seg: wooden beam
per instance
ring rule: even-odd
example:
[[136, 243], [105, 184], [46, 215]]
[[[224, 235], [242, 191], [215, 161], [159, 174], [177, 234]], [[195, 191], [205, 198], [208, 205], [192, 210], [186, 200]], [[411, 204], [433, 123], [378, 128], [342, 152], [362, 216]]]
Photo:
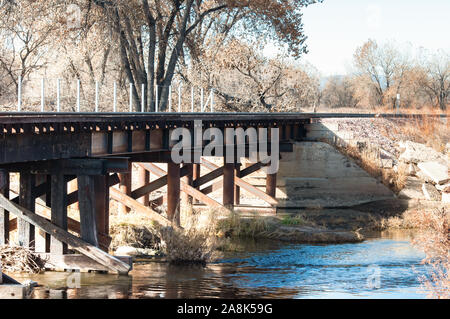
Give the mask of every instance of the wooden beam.
[[[119, 176], [120, 174], [111, 174], [108, 179], [109, 187], [112, 187], [122, 182]], [[73, 192], [69, 194], [68, 195], [67, 202], [68, 206], [69, 206], [77, 202], [78, 202], [78, 190], [77, 190]]]
[[[99, 238], [99, 233], [107, 237], [109, 233], [109, 174], [104, 175], [94, 176], [95, 200], [95, 211], [96, 215], [97, 235], [98, 240]], [[109, 247], [105, 247], [101, 245], [99, 240], [99, 247], [108, 253]]]
[[[224, 209], [225, 207], [221, 204], [213, 199], [209, 198], [209, 197], [198, 190], [187, 184], [182, 181], [180, 183], [180, 190], [186, 193], [196, 199], [212, 207]], [[166, 175], [166, 172], [154, 164], [150, 163], [142, 163], [138, 164], [141, 165], [152, 173], [160, 177]]]
[[82, 254], [107, 267], [110, 271], [122, 274], [127, 274], [131, 268], [131, 267], [114, 257], [106, 253], [100, 249], [71, 234], [50, 222], [44, 218], [12, 202], [4, 196], [0, 194], [0, 206], [1, 206], [8, 210], [17, 217], [24, 220], [33, 225], [40, 228], [46, 232], [49, 233], [57, 239], [68, 244], [74, 249], [78, 251]]
[[[149, 182], [150, 176], [148, 171], [143, 168], [139, 166], [137, 172], [137, 182], [140, 188], [141, 187], [147, 185]], [[149, 202], [149, 197], [148, 193], [145, 193], [145, 194], [138, 198], [137, 199], [139, 202], [145, 206], [148, 206]]]
[[[21, 172], [20, 175], [20, 183], [19, 204], [33, 213], [35, 210], [35, 198], [33, 193], [33, 189], [35, 185], [35, 175], [28, 173]], [[23, 219], [19, 219], [17, 227], [18, 227], [18, 242], [19, 246], [22, 246], [27, 248], [34, 249], [35, 239], [35, 226]]]
[[[182, 178], [183, 182], [188, 185], [193, 186], [193, 164], [188, 163], [184, 163], [186, 164], [183, 164], [182, 171], [187, 169], [187, 173], [184, 177], [183, 175]], [[182, 192], [181, 197], [181, 201], [183, 205], [192, 205], [193, 201], [192, 203], [193, 198], [184, 192]]]
[[[236, 184], [235, 183], [234, 194], [234, 203], [235, 205], [239, 205], [240, 203], [240, 187]], [[235, 177], [241, 177], [241, 172], [240, 168], [241, 164], [240, 163], [236, 163], [238, 164], [235, 164]]]
[[220, 167], [210, 172], [203, 176], [199, 177], [193, 181], [193, 186], [194, 188], [198, 188], [203, 185], [223, 175], [224, 170], [223, 167]]
[[266, 193], [270, 196], [275, 198], [276, 196], [277, 177], [277, 176], [276, 172], [275, 174], [267, 174], [266, 181]]
[[[250, 184], [246, 182], [241, 178], [235, 177], [235, 183], [242, 188], [261, 199], [272, 205], [277, 205], [278, 201], [274, 198], [268, 195], [264, 192]], [[218, 166], [202, 158], [202, 165], [208, 169], [213, 170], [218, 168]]]
[[[51, 222], [63, 230], [67, 231], [68, 227], [67, 214], [67, 184], [62, 174], [51, 175]], [[50, 248], [50, 252], [54, 254], [67, 254], [67, 244], [59, 240], [54, 237], [51, 237]]]
[[152, 219], [153, 219], [163, 226], [172, 226], [172, 223], [161, 215], [149, 207], [143, 205], [134, 199], [116, 189], [112, 188], [110, 190], [110, 197], [120, 203], [129, 207], [137, 212], [146, 214]]
[[[67, 219], [68, 225], [68, 229], [78, 234], [80, 234], [81, 231], [80, 222], [69, 217]], [[98, 238], [100, 246], [107, 247], [109, 247], [110, 243], [112, 239], [109, 235], [102, 234], [98, 234]], [[41, 211], [37, 214], [49, 220], [51, 219], [51, 209], [48, 207], [40, 205]], [[17, 218], [12, 218], [10, 221], [10, 231], [13, 231], [17, 229]]]
[[95, 211], [96, 200], [94, 176], [79, 175], [78, 178], [79, 207], [80, 212], [81, 238], [87, 242], [97, 247], [98, 247], [97, 229], [96, 222], [96, 209]]
[[[0, 207], [0, 246], [8, 244], [9, 242], [10, 223], [9, 218], [9, 212], [2, 207]], [[0, 170], [0, 193], [9, 198], [9, 172], [2, 170]], [[1, 277], [1, 270], [0, 275]]]
[[158, 189], [165, 186], [167, 183], [167, 175], [165, 175], [151, 182], [146, 185], [139, 188], [131, 192], [130, 197], [134, 198], [132, 199], [137, 199]]
[[235, 181], [235, 175], [234, 170], [235, 164], [233, 163], [225, 163], [223, 167], [223, 205], [226, 207], [233, 207], [234, 205], [234, 201]]
[[180, 165], [172, 162], [168, 162], [168, 166], [167, 177], [168, 175], [167, 184], [167, 215], [169, 220], [173, 221], [176, 225], [180, 225], [180, 178], [181, 180], [180, 171]]
[[[36, 254], [41, 258], [46, 261], [44, 268], [48, 269], [53, 270], [79, 270], [80, 272], [97, 271], [105, 272], [109, 271], [108, 267], [95, 261], [87, 256], [79, 254], [57, 255], [45, 253]], [[125, 256], [127, 257], [114, 256], [119, 260], [130, 266], [130, 271], [132, 266], [132, 257]]]
[[[119, 178], [120, 182], [119, 187], [120, 191], [128, 196], [131, 194], [132, 184], [132, 164], [130, 161], [128, 164], [128, 169], [126, 173], [123, 173], [119, 174]], [[120, 202], [118, 208], [119, 214], [126, 214], [130, 212], [130, 208], [125, 205], [121, 204]]]
[[43, 174], [48, 175], [57, 174], [63, 171], [65, 175], [101, 175], [114, 172], [126, 172], [128, 165], [128, 158], [122, 157], [112, 157], [107, 159], [102, 158], [62, 159], [58, 160], [22, 162], [2, 165], [1, 167], [11, 172], [26, 172], [36, 174]]

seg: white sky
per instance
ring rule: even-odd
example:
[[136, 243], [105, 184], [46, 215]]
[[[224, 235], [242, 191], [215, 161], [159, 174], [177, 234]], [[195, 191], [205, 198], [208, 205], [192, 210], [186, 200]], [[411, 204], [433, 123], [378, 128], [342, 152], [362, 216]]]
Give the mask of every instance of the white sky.
[[303, 56], [302, 60], [310, 62], [325, 76], [347, 73], [351, 67], [353, 54], [357, 48], [370, 38], [380, 43], [391, 40], [401, 45], [410, 44], [415, 48], [423, 47], [429, 50], [443, 49], [450, 52], [450, 0], [324, 0], [324, 2], [312, 5], [303, 10], [304, 29], [308, 37], [307, 42], [309, 53]]

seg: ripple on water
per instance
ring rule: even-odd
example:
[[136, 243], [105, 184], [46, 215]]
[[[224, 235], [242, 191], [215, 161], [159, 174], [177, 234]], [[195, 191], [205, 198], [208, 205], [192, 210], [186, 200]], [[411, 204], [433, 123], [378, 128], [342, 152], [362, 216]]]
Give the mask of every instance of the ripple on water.
[[[173, 266], [157, 262], [135, 264], [129, 277], [94, 274], [79, 274], [80, 288], [67, 288], [68, 273], [48, 273], [31, 276], [19, 276], [20, 280], [33, 279], [42, 285], [34, 293], [35, 298], [65, 297], [70, 298], [198, 298], [202, 297], [219, 298], [403, 298], [423, 298], [424, 294], [420, 293], [418, 276], [425, 273], [425, 267], [419, 263], [424, 255], [413, 248], [408, 240], [385, 238], [378, 238], [355, 244], [322, 245], [287, 244], [278, 242], [262, 243], [252, 243], [251, 247], [240, 253], [236, 253], [206, 267], [196, 266]], [[372, 279], [379, 278], [379, 287], [372, 287], [378, 282]]]

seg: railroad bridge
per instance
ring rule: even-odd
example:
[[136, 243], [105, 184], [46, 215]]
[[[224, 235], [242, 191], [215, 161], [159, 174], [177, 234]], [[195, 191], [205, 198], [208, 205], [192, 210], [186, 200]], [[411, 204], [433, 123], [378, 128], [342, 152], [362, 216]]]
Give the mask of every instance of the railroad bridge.
[[[275, 196], [277, 173], [266, 174], [266, 192], [244, 181], [244, 177], [261, 169], [265, 164], [256, 162], [241, 168], [241, 162], [237, 159], [232, 163], [226, 162], [220, 167], [204, 158], [198, 163], [173, 163], [170, 151], [175, 144], [170, 138], [172, 130], [184, 127], [193, 133], [196, 121], [201, 121], [203, 130], [214, 127], [223, 131], [227, 128], [279, 128], [279, 152], [291, 152], [293, 142], [305, 140], [306, 134], [306, 125], [324, 118], [349, 117], [374, 117], [367, 114], [239, 113], [0, 113], [0, 245], [10, 242], [10, 233], [17, 229], [17, 241], [19, 245], [31, 248], [43, 256], [54, 269], [73, 269], [96, 270], [125, 274], [129, 272], [131, 265], [129, 259], [110, 256], [107, 251], [111, 240], [109, 233], [109, 200], [117, 200], [120, 213], [127, 213], [130, 209], [144, 213], [163, 225], [179, 225], [180, 200], [199, 202], [211, 207], [230, 209], [239, 204], [240, 195], [239, 190], [243, 188], [276, 209], [277, 202]], [[15, 195], [10, 189], [11, 173], [20, 173], [19, 192]], [[67, 207], [78, 202], [80, 217], [79, 221], [68, 217]], [[167, 185], [167, 195], [150, 201], [148, 194]], [[222, 190], [222, 201], [214, 199], [207, 195], [218, 189]], [[160, 215], [155, 208], [167, 204], [167, 216]], [[76, 179], [78, 187], [69, 193], [67, 184]], [[138, 176], [132, 176], [132, 163], [137, 163], [139, 168]], [[132, 189], [132, 179], [138, 179], [140, 187]], [[246, 157], [249, 153], [248, 140], [244, 140]], [[163, 170], [157, 163], [167, 163], [167, 171]], [[210, 172], [200, 176], [200, 166]], [[68, 255], [68, 247], [79, 253]], [[149, 172], [158, 178], [150, 182]], [[208, 183], [220, 178], [218, 182]]]

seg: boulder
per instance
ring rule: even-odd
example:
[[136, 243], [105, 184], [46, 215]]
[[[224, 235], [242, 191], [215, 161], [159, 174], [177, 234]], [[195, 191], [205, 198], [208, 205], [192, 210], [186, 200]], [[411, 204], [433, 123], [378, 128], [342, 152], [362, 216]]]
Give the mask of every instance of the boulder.
[[443, 192], [448, 189], [450, 190], [450, 183], [442, 185], [436, 185], [436, 189], [440, 191], [441, 192]]
[[432, 201], [439, 201], [441, 200], [441, 196], [439, 192], [433, 185], [426, 183], [425, 182], [422, 186], [422, 190], [424, 195], [427, 200]]
[[437, 162], [431, 161], [432, 162], [428, 162], [420, 163], [418, 165], [419, 169], [427, 176], [436, 184], [442, 185], [450, 181], [449, 173], [448, 170], [448, 166], [444, 165], [441, 164]]
[[424, 194], [422, 190], [422, 182], [419, 178], [415, 177], [408, 177], [406, 181], [405, 186], [401, 192], [399, 194], [399, 198], [402, 199], [417, 199], [422, 200], [426, 199]]
[[405, 150], [400, 156], [398, 160], [408, 163], [414, 163], [416, 164], [421, 162], [436, 161], [442, 163], [446, 163], [446, 159], [444, 155], [438, 152], [432, 148], [426, 146], [426, 145], [409, 141], [404, 142], [400, 142], [400, 148]]

